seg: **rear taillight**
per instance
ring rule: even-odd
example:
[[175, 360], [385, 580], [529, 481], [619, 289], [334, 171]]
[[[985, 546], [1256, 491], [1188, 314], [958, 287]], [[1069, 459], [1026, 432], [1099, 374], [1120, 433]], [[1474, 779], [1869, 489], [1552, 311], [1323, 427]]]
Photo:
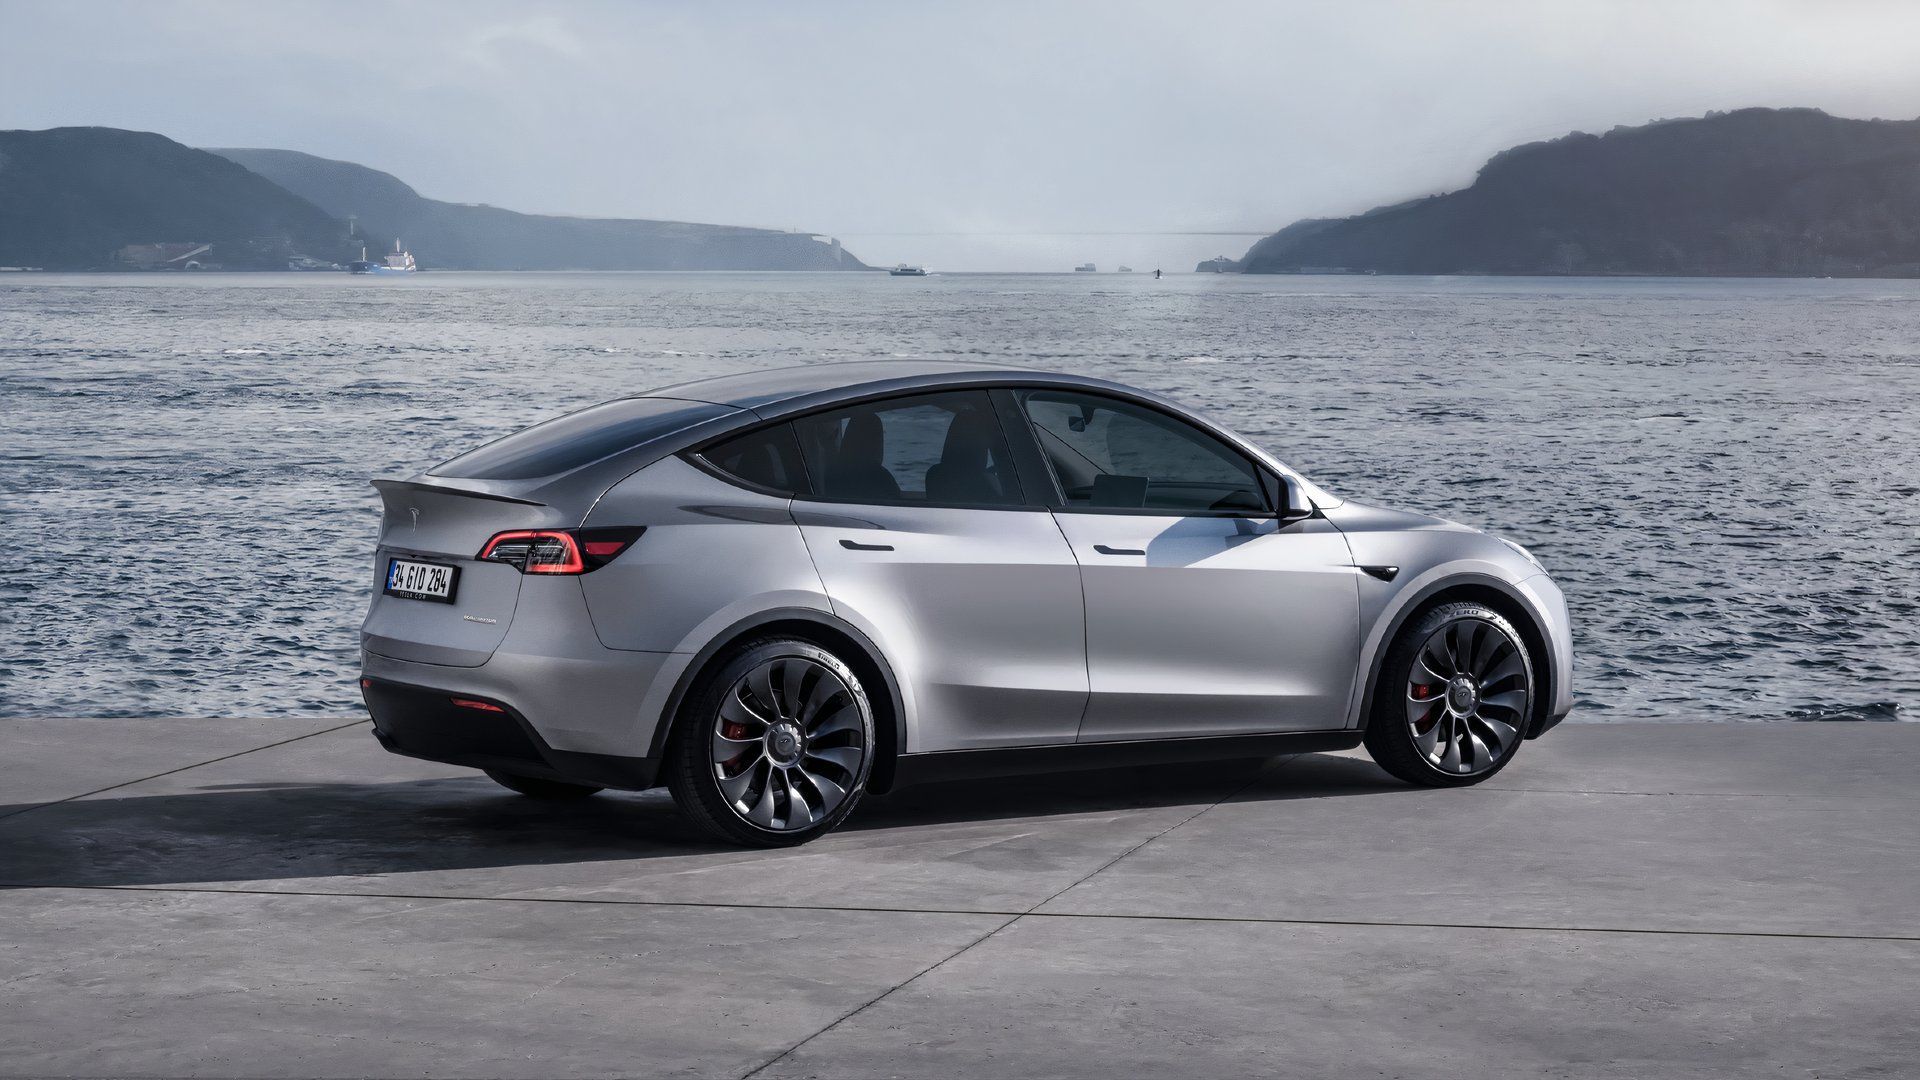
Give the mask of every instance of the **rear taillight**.
[[613, 560], [645, 531], [641, 528], [596, 528], [568, 530], [518, 530], [499, 533], [488, 540], [477, 557], [481, 561], [508, 563], [526, 574], [582, 574], [598, 568]]
[[580, 574], [586, 569], [577, 541], [570, 533], [561, 531], [510, 531], [497, 534], [488, 541], [478, 556], [479, 560], [509, 563], [525, 573]]

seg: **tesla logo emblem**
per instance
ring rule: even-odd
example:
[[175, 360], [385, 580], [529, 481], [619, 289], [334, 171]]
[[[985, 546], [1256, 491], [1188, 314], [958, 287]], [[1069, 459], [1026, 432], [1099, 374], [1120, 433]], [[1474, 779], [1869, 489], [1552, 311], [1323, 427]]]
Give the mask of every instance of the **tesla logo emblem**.
[[411, 523], [411, 529], [417, 533], [418, 523], [420, 512], [417, 507], [410, 507]]

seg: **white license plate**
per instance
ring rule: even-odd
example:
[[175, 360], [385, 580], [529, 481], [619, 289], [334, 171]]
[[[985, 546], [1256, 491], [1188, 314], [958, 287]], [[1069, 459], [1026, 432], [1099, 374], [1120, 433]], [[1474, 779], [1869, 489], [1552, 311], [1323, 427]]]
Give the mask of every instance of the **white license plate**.
[[390, 558], [387, 569], [384, 590], [386, 594], [408, 599], [453, 603], [458, 574], [458, 567]]

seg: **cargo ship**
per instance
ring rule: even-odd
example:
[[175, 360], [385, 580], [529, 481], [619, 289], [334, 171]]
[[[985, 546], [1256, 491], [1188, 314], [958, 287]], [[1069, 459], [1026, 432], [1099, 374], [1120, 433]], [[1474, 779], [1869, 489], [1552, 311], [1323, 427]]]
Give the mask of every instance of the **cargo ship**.
[[388, 275], [412, 273], [416, 271], [415, 262], [409, 251], [403, 250], [400, 241], [396, 238], [394, 251], [385, 256], [384, 262], [373, 262], [367, 256], [367, 251], [363, 245], [360, 259], [348, 264], [349, 273], [360, 274]]

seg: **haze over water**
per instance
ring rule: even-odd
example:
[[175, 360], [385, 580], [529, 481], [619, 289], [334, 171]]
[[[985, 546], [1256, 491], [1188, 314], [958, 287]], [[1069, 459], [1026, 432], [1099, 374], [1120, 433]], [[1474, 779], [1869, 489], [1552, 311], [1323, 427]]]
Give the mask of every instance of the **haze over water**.
[[974, 359], [1100, 375], [1165, 393], [1212, 412], [1338, 494], [1487, 527], [1529, 545], [1565, 587], [1575, 620], [1577, 721], [1822, 718], [1913, 719], [1920, 635], [1920, 282], [1179, 277], [1096, 275], [503, 275], [436, 273], [401, 281], [318, 275], [99, 277], [8, 276], [0, 281], [0, 505], [16, 555], [0, 565], [0, 715], [249, 715], [356, 710], [357, 627], [369, 592], [378, 503], [366, 478], [415, 472], [482, 441], [568, 409], [686, 379], [759, 367], [900, 356]]

